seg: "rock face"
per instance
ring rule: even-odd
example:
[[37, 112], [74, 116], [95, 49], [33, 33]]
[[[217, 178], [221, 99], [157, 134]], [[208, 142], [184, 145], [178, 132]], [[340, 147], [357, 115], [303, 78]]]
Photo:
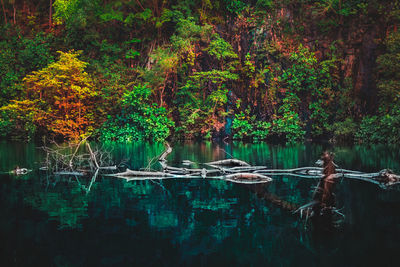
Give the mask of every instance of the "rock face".
[[343, 66], [343, 77], [352, 79], [354, 94], [361, 102], [363, 110], [367, 112], [374, 108], [376, 103], [375, 99], [377, 95], [376, 84], [375, 80], [376, 76], [376, 61], [377, 57], [380, 53], [378, 44], [379, 40], [383, 39], [382, 33], [386, 31], [382, 25], [374, 25], [374, 26], [359, 30], [358, 34], [353, 34], [349, 33], [347, 40], [347, 47], [345, 50], [345, 62]]
[[[329, 30], [323, 30], [318, 24], [318, 20], [326, 19], [327, 14], [315, 15], [312, 10], [297, 10], [298, 6], [293, 6], [288, 5], [270, 17], [264, 25], [255, 27], [250, 23], [235, 23], [235, 27], [228, 29], [240, 40], [240, 44], [234, 47], [239, 50], [239, 54], [243, 55], [254, 50], [254, 47], [259, 46], [258, 42], [262, 41], [274, 43], [277, 49], [284, 54], [294, 48], [299, 41], [305, 46], [311, 49], [319, 60], [330, 58], [334, 52], [338, 61], [338, 75], [343, 86], [350, 86], [358, 108], [357, 112], [370, 112], [375, 110], [377, 104], [376, 67], [376, 59], [383, 51], [381, 44], [386, 37], [390, 24], [385, 19], [383, 15], [374, 10], [366, 10], [364, 14], [359, 14], [352, 16], [333, 18], [337, 25]], [[283, 21], [287, 28], [291, 28], [291, 34], [284, 31]], [[332, 50], [332, 45], [335, 46], [335, 51]], [[266, 55], [274, 60], [272, 55]], [[299, 25], [303, 30], [299, 32]], [[249, 43], [250, 38], [255, 40]], [[275, 21], [281, 21], [280, 25]], [[253, 36], [249, 33], [254, 31]]]
[[335, 31], [326, 34], [322, 33], [313, 25], [306, 31], [308, 36], [303, 36], [303, 41], [306, 46], [316, 51], [317, 58], [321, 59], [325, 58], [331, 54], [330, 45], [336, 43], [337, 51], [337, 55], [342, 61], [339, 67], [339, 73], [342, 83], [347, 79], [353, 89], [352, 93], [363, 112], [368, 112], [372, 110], [376, 107], [376, 98], [377, 94], [376, 79], [376, 59], [382, 53], [382, 49], [379, 44], [384, 40], [389, 26], [381, 19], [377, 19], [378, 23], [373, 23], [362, 17], [347, 18], [346, 23], [342, 22]]

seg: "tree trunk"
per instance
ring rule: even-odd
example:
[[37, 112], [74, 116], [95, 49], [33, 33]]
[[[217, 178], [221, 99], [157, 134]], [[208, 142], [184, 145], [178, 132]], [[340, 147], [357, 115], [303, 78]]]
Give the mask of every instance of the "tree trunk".
[[333, 163], [333, 155], [325, 151], [322, 156], [323, 166], [323, 177], [320, 181], [318, 185], [317, 189], [314, 195], [314, 200], [320, 201], [322, 207], [330, 207], [334, 206], [335, 202], [333, 191], [334, 190], [335, 180], [336, 169]]
[[52, 27], [52, 8], [53, 0], [50, 0], [49, 5], [49, 29], [53, 28]]
[[5, 1], [1, 0], [1, 3], [3, 11], [4, 19], [6, 25], [7, 23], [7, 17], [5, 8], [4, 3], [4, 2]]
[[15, 1], [13, 4], [13, 23], [15, 26], [16, 22], [16, 10]]

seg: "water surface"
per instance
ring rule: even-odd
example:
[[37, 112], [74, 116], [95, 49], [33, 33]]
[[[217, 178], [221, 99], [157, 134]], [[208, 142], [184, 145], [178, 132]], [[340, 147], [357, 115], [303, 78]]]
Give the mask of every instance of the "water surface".
[[[375, 185], [359, 181], [343, 181], [336, 187], [337, 205], [347, 217], [340, 228], [332, 234], [321, 234], [304, 227], [304, 222], [286, 210], [256, 196], [252, 187], [217, 180], [203, 179], [189, 179], [127, 182], [121, 179], [99, 176], [87, 191], [92, 177], [83, 178], [49, 179], [37, 170], [46, 155], [35, 144], [0, 142], [0, 149], [0, 266], [177, 266], [181, 265], [212, 266], [240, 265], [253, 266], [393, 266], [400, 264], [397, 255], [400, 245], [400, 189], [382, 190]], [[340, 167], [370, 172], [388, 168], [400, 173], [400, 152], [398, 147], [376, 146], [331, 147], [317, 144], [302, 144], [287, 146], [256, 144], [181, 143], [173, 145], [173, 151], [168, 158], [170, 165], [179, 165], [181, 161], [187, 159], [199, 163], [233, 157], [246, 161], [254, 165], [264, 165], [274, 168], [289, 168], [313, 165], [323, 150], [328, 149], [335, 152], [337, 162]], [[107, 144], [103, 147], [111, 151], [116, 162], [125, 162], [125, 166], [134, 169], [146, 167], [151, 159], [163, 151], [163, 144], [138, 143], [125, 145]], [[280, 176], [263, 189], [298, 206], [310, 200], [310, 189], [317, 184], [315, 180]], [[25, 176], [16, 176], [5, 173], [18, 165], [35, 170]], [[152, 168], [159, 168], [156, 163]]]

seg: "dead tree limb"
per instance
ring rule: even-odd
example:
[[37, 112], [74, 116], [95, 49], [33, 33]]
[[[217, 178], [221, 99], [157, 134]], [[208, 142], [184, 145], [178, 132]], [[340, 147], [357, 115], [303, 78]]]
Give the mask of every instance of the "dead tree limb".
[[73, 162], [74, 158], [78, 151], [82, 143], [83, 142], [87, 140], [87, 138], [86, 138], [82, 140], [81, 140], [76, 147], [74, 152], [71, 157], [69, 163], [70, 168], [72, 169], [73, 167]]
[[172, 148], [170, 147], [169, 143], [166, 143], [166, 149], [161, 155], [158, 160], [161, 162], [166, 161], [166, 157], [172, 152]]
[[[43, 146], [42, 148], [46, 153], [45, 167], [40, 168], [40, 170], [44, 170], [51, 174], [62, 175], [83, 176], [91, 172], [95, 172], [98, 170], [115, 170], [117, 169], [116, 165], [112, 165], [109, 153], [98, 149], [93, 150], [86, 138], [77, 143], [69, 143], [66, 145], [60, 145], [54, 142], [54, 147]], [[85, 152], [80, 150], [86, 148]]]
[[96, 167], [96, 169], [99, 169], [100, 167], [97, 161], [96, 156], [93, 152], [89, 143], [90, 142], [86, 142], [86, 145], [90, 153], [90, 156]]

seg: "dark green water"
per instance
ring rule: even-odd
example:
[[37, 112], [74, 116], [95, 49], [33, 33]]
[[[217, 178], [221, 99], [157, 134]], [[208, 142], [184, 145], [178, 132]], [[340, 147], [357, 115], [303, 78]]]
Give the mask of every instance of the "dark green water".
[[[91, 177], [79, 179], [49, 180], [37, 170], [45, 155], [32, 144], [8, 143], [4, 142], [0, 144], [0, 171], [8, 171], [17, 166], [35, 169], [30, 174], [18, 177], [4, 173], [0, 175], [0, 266], [214, 266], [399, 266], [400, 232], [400, 189], [383, 190], [374, 185], [359, 181], [343, 181], [336, 187], [337, 207], [343, 207], [347, 219], [335, 233], [319, 233], [306, 228], [299, 218], [275, 205], [257, 197], [251, 187], [208, 179], [127, 182], [119, 179], [99, 176], [93, 184], [89, 193], [81, 189], [89, 185]], [[254, 165], [266, 165], [275, 168], [289, 168], [303, 166], [312, 166], [326, 147], [314, 144], [287, 146], [273, 146], [265, 144], [239, 144], [186, 143], [174, 145], [173, 153], [168, 157], [170, 165], [178, 165], [184, 158], [200, 163], [232, 156], [249, 162]], [[365, 171], [376, 171], [386, 167], [400, 173], [400, 148], [380, 146], [368, 147], [350, 147], [328, 147], [336, 153], [336, 161], [341, 167]], [[273, 177], [274, 181], [263, 189], [293, 203], [303, 204], [310, 200], [311, 187], [317, 185], [315, 180], [286, 177]], [[130, 168], [135, 169], [147, 166], [148, 160], [163, 151], [163, 145], [134, 144], [109, 146], [116, 161], [126, 160]]]

